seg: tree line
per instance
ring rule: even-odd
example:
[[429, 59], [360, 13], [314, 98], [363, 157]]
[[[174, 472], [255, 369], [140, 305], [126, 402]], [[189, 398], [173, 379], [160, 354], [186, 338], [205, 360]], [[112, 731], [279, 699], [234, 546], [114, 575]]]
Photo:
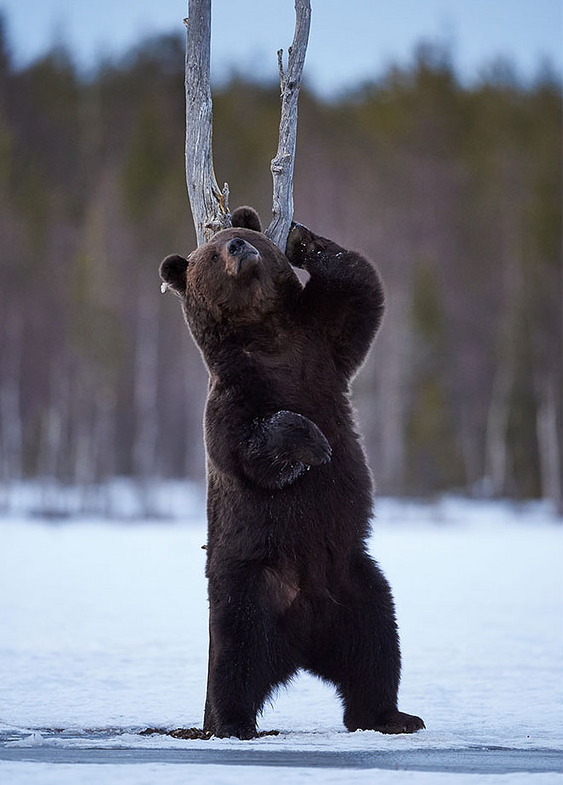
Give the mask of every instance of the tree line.
[[[491, 66], [477, 85], [461, 85], [447, 53], [433, 46], [420, 47], [408, 68], [391, 68], [379, 78], [328, 102], [302, 89], [294, 186], [296, 220], [374, 259], [385, 282], [387, 309], [381, 333], [354, 385], [354, 399], [379, 493], [425, 495], [447, 491], [561, 501], [562, 366], [561, 285], [561, 88], [548, 69], [524, 87], [504, 63]], [[65, 49], [57, 48], [24, 68], [15, 68], [5, 36], [0, 33], [0, 467], [3, 483], [30, 477], [55, 477], [67, 483], [90, 485], [118, 475], [149, 479], [176, 477], [203, 478], [204, 464], [201, 425], [207, 374], [182, 322], [178, 303], [159, 293], [158, 263], [168, 252], [189, 252], [195, 245], [184, 175], [184, 44], [181, 35], [150, 38], [118, 61], [101, 62], [94, 73], [82, 77]], [[270, 161], [276, 150], [279, 115], [278, 84], [259, 84], [235, 76], [214, 91], [214, 154], [217, 180], [230, 182], [231, 205], [253, 204], [268, 223], [271, 209]]]

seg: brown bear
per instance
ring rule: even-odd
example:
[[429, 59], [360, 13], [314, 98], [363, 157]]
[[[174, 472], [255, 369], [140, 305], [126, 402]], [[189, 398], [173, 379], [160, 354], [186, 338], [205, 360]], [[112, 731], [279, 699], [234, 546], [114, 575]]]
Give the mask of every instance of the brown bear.
[[[372, 481], [356, 428], [350, 400], [350, 383], [363, 361], [381, 321], [384, 297], [378, 273], [364, 257], [293, 223], [285, 255], [261, 232], [260, 220], [252, 208], [240, 208], [232, 214], [232, 228], [221, 231], [185, 259], [177, 255], [167, 257], [160, 266], [161, 280], [180, 298], [185, 318], [210, 374], [204, 426], [207, 461], [207, 569], [210, 609], [210, 646], [204, 729], [219, 737], [251, 738], [257, 735], [256, 719], [272, 692], [302, 668], [335, 685], [344, 707], [344, 723], [348, 730], [371, 729], [387, 733], [410, 733], [425, 727], [420, 718], [397, 711], [397, 698], [400, 674], [400, 652], [393, 600], [386, 578], [365, 549], [372, 511]], [[311, 277], [303, 288], [291, 265], [305, 269]]]

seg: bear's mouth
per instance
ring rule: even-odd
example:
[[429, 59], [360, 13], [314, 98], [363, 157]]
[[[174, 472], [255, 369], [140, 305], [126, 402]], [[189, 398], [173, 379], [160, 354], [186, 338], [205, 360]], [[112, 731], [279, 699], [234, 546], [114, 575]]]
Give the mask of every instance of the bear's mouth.
[[234, 237], [227, 245], [227, 251], [226, 272], [233, 276], [238, 276], [254, 268], [260, 257], [258, 250], [251, 244], [239, 237]]

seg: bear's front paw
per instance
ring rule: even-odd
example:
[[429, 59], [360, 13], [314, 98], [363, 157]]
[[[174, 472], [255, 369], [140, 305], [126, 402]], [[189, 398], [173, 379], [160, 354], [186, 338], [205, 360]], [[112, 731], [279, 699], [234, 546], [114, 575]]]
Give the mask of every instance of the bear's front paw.
[[254, 481], [264, 487], [280, 489], [292, 483], [305, 473], [309, 467], [321, 465], [331, 460], [332, 449], [327, 439], [318, 426], [306, 417], [295, 412], [280, 410], [272, 415], [255, 422], [252, 436], [249, 441], [245, 456], [247, 471]]
[[304, 267], [309, 256], [317, 250], [317, 242], [318, 238], [307, 228], [300, 224], [293, 222], [291, 226], [289, 235], [287, 240], [285, 254], [292, 265], [299, 268]]
[[332, 456], [332, 449], [328, 441], [322, 432], [317, 428], [315, 433], [310, 434], [309, 437], [296, 447], [292, 457], [296, 460], [308, 466], [314, 466], [321, 465], [330, 461]]
[[305, 416], [290, 411], [280, 411], [270, 419], [268, 438], [270, 451], [274, 454], [277, 461], [298, 462], [307, 466], [316, 466], [330, 461], [332, 454], [332, 449], [324, 434], [316, 424]]

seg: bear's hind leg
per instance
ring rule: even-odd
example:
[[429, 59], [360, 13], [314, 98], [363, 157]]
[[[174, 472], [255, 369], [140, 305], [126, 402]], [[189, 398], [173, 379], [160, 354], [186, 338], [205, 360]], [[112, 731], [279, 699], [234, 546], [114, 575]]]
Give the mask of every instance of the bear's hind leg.
[[210, 651], [207, 694], [203, 729], [219, 737], [253, 738], [257, 735], [256, 720], [264, 704], [275, 688], [288, 680], [297, 669], [287, 643], [280, 634], [275, 616], [260, 600], [261, 576], [250, 572], [243, 576], [240, 572], [235, 581], [223, 582], [217, 596], [210, 584]]
[[338, 602], [326, 606], [326, 613], [319, 614], [320, 620], [309, 669], [321, 677], [335, 684], [344, 706], [344, 724], [349, 731], [362, 730], [376, 730], [386, 734], [412, 733], [425, 727], [423, 721], [418, 717], [400, 712], [397, 707], [398, 690], [400, 677], [400, 658], [399, 641], [391, 592], [387, 581], [375, 563], [365, 554], [360, 554], [350, 567], [351, 584]]

